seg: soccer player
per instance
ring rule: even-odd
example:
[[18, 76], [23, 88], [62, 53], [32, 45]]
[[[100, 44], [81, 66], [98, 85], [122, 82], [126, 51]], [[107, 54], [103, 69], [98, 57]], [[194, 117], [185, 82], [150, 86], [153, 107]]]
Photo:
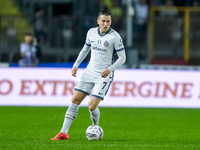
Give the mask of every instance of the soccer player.
[[[89, 101], [88, 106], [90, 112], [90, 116], [92, 121], [94, 125], [98, 125], [99, 118], [100, 116], [100, 112], [98, 108], [99, 103], [103, 100], [106, 94], [113, 79], [114, 70], [120, 66], [124, 63], [126, 59], [124, 46], [121, 38], [119, 34], [114, 30], [110, 27], [111, 23], [111, 13], [105, 9], [101, 11], [100, 10], [97, 21], [99, 27], [92, 28], [88, 31], [85, 44], [80, 52], [76, 61], [75, 62], [71, 71], [72, 76], [76, 77], [76, 74], [78, 70], [78, 67], [85, 58], [91, 49], [91, 57], [88, 65], [84, 71], [76, 86], [75, 86], [73, 95], [71, 103], [65, 115], [63, 126], [59, 134], [50, 140], [64, 140], [69, 138], [68, 131], [70, 126], [72, 122], [76, 117], [78, 112], [78, 108], [80, 104], [88, 94], [93, 93]], [[113, 63], [113, 56], [116, 52], [119, 58]]]

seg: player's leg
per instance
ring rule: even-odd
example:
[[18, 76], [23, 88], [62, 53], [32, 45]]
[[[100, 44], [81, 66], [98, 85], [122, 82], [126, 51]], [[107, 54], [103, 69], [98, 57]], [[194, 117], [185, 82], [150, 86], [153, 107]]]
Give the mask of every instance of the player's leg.
[[90, 112], [90, 116], [93, 123], [93, 125], [98, 125], [99, 120], [100, 116], [100, 112], [98, 106], [101, 101], [102, 100], [96, 97], [92, 96], [88, 104], [88, 107]]
[[83, 82], [78, 82], [78, 83], [74, 89], [74, 91], [71, 103], [67, 111], [66, 112], [64, 122], [60, 133], [54, 138], [51, 140], [59, 140], [68, 139], [68, 131], [71, 125], [71, 124], [76, 117], [77, 116], [79, 104], [82, 102], [85, 97], [90, 94], [94, 85], [93, 83]]
[[60, 133], [50, 140], [64, 140], [69, 138], [68, 133], [69, 128], [71, 125], [71, 124], [76, 117], [78, 112], [78, 109], [79, 105], [87, 95], [87, 94], [84, 93], [79, 91], [74, 91], [71, 103], [69, 107], [66, 112], [65, 117], [62, 128]]
[[73, 96], [72, 101], [67, 111], [66, 112], [64, 121], [63, 126], [61, 130], [61, 132], [65, 134], [68, 133], [68, 130], [72, 122], [76, 117], [78, 113], [78, 109], [79, 105], [87, 95], [88, 94], [83, 93], [79, 91], [74, 91], [74, 92]]
[[112, 78], [108, 78], [104, 80], [101, 81], [103, 82], [96, 83], [93, 89], [92, 96], [90, 100], [88, 105], [90, 113], [91, 119], [94, 125], [98, 125], [99, 120], [100, 116], [100, 112], [98, 106], [102, 99], [103, 101], [104, 97], [106, 94], [110, 86], [112, 80], [110, 79]]
[[79, 105], [87, 95], [87, 94], [84, 93], [79, 91], [74, 91], [71, 103], [69, 107], [66, 112], [65, 117], [62, 128], [60, 133], [50, 140], [64, 140], [69, 138], [68, 133], [68, 131], [73, 121], [76, 117], [78, 113], [78, 109]]

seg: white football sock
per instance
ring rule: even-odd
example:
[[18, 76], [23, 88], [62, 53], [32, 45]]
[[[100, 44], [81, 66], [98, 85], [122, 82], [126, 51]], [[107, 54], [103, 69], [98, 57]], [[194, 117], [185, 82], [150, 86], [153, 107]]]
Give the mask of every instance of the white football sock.
[[93, 125], [98, 125], [99, 120], [100, 116], [100, 112], [98, 108], [98, 106], [95, 110], [91, 111], [90, 112], [90, 116], [93, 123]]
[[76, 117], [78, 112], [78, 107], [79, 105], [72, 103], [71, 103], [67, 111], [66, 112], [64, 121], [63, 126], [61, 130], [61, 131], [63, 134], [67, 134], [70, 126], [73, 121]]

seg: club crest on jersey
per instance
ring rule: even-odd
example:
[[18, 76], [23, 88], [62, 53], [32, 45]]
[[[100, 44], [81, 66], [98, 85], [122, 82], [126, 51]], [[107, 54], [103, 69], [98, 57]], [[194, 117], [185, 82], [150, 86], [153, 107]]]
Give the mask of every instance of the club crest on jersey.
[[107, 40], [104, 42], [104, 46], [107, 47], [109, 46], [109, 42]]

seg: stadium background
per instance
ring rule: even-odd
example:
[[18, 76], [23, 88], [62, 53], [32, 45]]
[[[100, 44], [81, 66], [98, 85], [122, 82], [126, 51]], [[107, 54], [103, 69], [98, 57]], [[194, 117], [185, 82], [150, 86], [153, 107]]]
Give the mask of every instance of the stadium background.
[[[146, 0], [146, 6], [141, 9], [137, 9], [137, 0], [21, 0], [0, 0], [0, 119], [0, 149], [16, 150], [27, 149], [107, 149], [131, 149], [168, 150], [199, 149], [200, 145], [199, 138], [200, 132], [199, 128], [200, 94], [199, 77], [200, 53], [199, 49], [200, 45], [200, 9], [198, 0]], [[115, 70], [115, 79], [104, 101], [100, 105], [101, 116], [100, 125], [104, 131], [104, 136], [101, 142], [93, 142], [86, 141], [85, 130], [91, 123], [87, 107], [80, 107], [78, 116], [73, 123], [69, 132], [70, 137], [68, 141], [53, 142], [49, 140], [58, 133], [62, 125], [64, 115], [71, 99], [73, 87], [77, 79], [70, 76], [70, 69], [85, 41], [86, 32], [90, 27], [97, 26], [96, 22], [98, 10], [105, 6], [109, 8], [113, 15], [112, 27], [120, 33], [123, 39], [127, 55], [127, 61], [120, 69]], [[19, 44], [23, 42], [25, 33], [30, 32], [36, 35], [35, 27], [40, 20], [44, 26], [42, 36], [39, 42], [42, 54], [39, 58], [40, 62], [38, 67], [18, 68], [19, 52]], [[138, 23], [138, 16], [143, 16], [143, 10], [148, 9], [146, 21], [141, 27]], [[80, 67], [78, 78], [80, 76], [89, 59], [89, 56]], [[88, 97], [81, 106], [87, 106]], [[36, 18], [42, 14], [42, 18]]]
[[[23, 80], [34, 80], [34, 71], [38, 74], [42, 71], [41, 67], [45, 67], [52, 68], [53, 73], [49, 73], [48, 76], [55, 73], [54, 69], [68, 68], [66, 72], [70, 70], [78, 54], [85, 42], [85, 37], [89, 28], [97, 26], [96, 20], [99, 10], [106, 7], [111, 10], [113, 22], [111, 26], [121, 34], [126, 49], [127, 59], [126, 63], [121, 68], [125, 71], [130, 70], [129, 76], [134, 76], [134, 72], [140, 72], [150, 76], [131, 77], [128, 82], [135, 83], [132, 85], [126, 85], [124, 90], [129, 90], [129, 97], [135, 100], [141, 101], [133, 96], [134, 87], [137, 80], [141, 80], [141, 84], [147, 82], [153, 82], [151, 84], [166, 83], [164, 90], [169, 102], [172, 98], [176, 102], [178, 90], [177, 82], [184, 83], [188, 83], [192, 84], [191, 90], [189, 87], [184, 87], [188, 95], [193, 95], [189, 92], [196, 92], [195, 95], [199, 95], [198, 80], [200, 57], [199, 45], [200, 36], [199, 21], [200, 9], [198, 0], [189, 1], [155, 0], [112, 0], [114, 1], [107, 0], [103, 1], [97, 0], [85, 0], [81, 1], [75, 0], [45, 0], [41, 1], [35, 0], [30, 1], [26, 0], [1, 0], [0, 13], [0, 31], [1, 35], [0, 42], [0, 64], [8, 69], [1, 69], [0, 81], [1, 93], [0, 97], [2, 98], [6, 96], [14, 101], [20, 100], [19, 94], [12, 95], [12, 91], [5, 95], [9, 90], [10, 84], [14, 78], [20, 80], [11, 84], [19, 89], [24, 85], [17, 83]], [[29, 73], [31, 69], [29, 68], [26, 69], [18, 67], [18, 61], [20, 57], [19, 50], [19, 45], [24, 39], [25, 32], [31, 32], [38, 39], [38, 45], [42, 52], [39, 58], [40, 63], [37, 68], [32, 68], [32, 74]], [[161, 80], [152, 80], [154, 76], [160, 77], [160, 70], [168, 70]], [[171, 74], [174, 74], [174, 70], [181, 71], [173, 78], [169, 78], [167, 74], [171, 71]], [[116, 76], [121, 75], [121, 79], [118, 79], [119, 82], [126, 82], [120, 72], [121, 71], [115, 71]], [[89, 60], [89, 55], [79, 67], [84, 68]], [[146, 92], [154, 86], [146, 84], [143, 89]], [[198, 103], [198, 96], [191, 97], [191, 101], [195, 99]], [[15, 76], [10, 76], [9, 72], [16, 71]], [[37, 82], [42, 82], [46, 80], [45, 76]], [[70, 76], [66, 74], [66, 80], [71, 80]], [[21, 75], [17, 70], [22, 71], [25, 76]], [[179, 74], [185, 76], [179, 80]], [[52, 75], [52, 80], [58, 80]], [[187, 78], [188, 74], [193, 78]], [[160, 103], [164, 102], [160, 97]], [[182, 103], [184, 99], [179, 103], [182, 107]], [[195, 107], [200, 107], [197, 103]], [[43, 93], [40, 91], [38, 96]], [[150, 70], [145, 73], [144, 70]], [[150, 75], [152, 72], [156, 75]], [[3, 101], [1, 104], [6, 105]]]
[[[26, 32], [31, 32], [38, 36], [38, 34], [42, 35], [39, 44], [43, 54], [40, 58], [40, 63], [54, 63], [73, 62], [85, 41], [85, 35], [88, 29], [97, 25], [96, 21], [98, 12], [101, 8], [106, 7], [110, 9], [113, 15], [112, 27], [120, 33], [124, 41], [128, 57], [126, 65], [123, 67], [130, 68], [139, 68], [145, 64], [162, 64], [185, 65], [199, 65], [199, 39], [200, 35], [199, 30], [199, 19], [200, 10], [198, 6], [198, 0], [180, 0], [176, 1], [168, 0], [146, 0], [145, 5], [140, 5], [141, 9], [137, 9], [137, 0], [112, 0], [114, 1], [107, 0], [103, 1], [97, 0], [84, 0], [79, 2], [78, 0], [30, 0], [1, 0], [0, 13], [0, 31], [1, 35], [0, 42], [0, 62], [12, 64], [13, 63], [17, 63], [19, 59], [19, 45], [22, 41]], [[36, 29], [38, 25], [43, 27], [42, 31], [37, 31]], [[141, 17], [145, 18], [142, 24], [138, 24]], [[148, 9], [148, 13], [145, 14], [146, 9]], [[167, 1], [172, 1], [172, 5], [171, 3]], [[42, 34], [37, 32], [44, 32]], [[89, 57], [85, 60], [88, 61]]]

